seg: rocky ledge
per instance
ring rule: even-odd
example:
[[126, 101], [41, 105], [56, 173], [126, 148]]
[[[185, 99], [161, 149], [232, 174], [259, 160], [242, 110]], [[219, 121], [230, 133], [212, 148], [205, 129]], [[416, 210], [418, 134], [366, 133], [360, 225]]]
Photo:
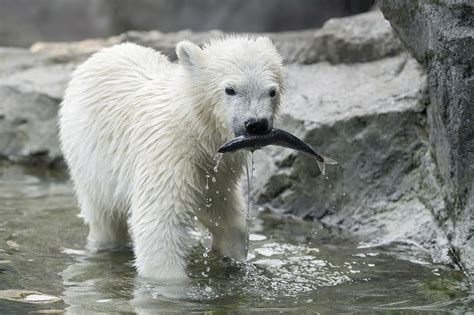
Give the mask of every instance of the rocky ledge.
[[[293, 132], [309, 143], [321, 153], [339, 161], [339, 165], [328, 168], [327, 178], [321, 175], [313, 159], [289, 150], [274, 147], [255, 152], [256, 174], [252, 194], [259, 205], [305, 218], [319, 220], [328, 226], [341, 228], [358, 238], [363, 246], [375, 246], [395, 243], [410, 246], [430, 256], [434, 261], [471, 268], [464, 258], [470, 250], [468, 243], [454, 242], [451, 232], [462, 226], [446, 223], [465, 219], [447, 206], [453, 201], [445, 192], [445, 178], [440, 174], [444, 171], [438, 161], [438, 149], [433, 143], [436, 125], [427, 113], [433, 112], [433, 101], [422, 66], [405, 51], [379, 10], [355, 16], [330, 20], [320, 29], [295, 32], [269, 34], [281, 52], [287, 64], [287, 92], [283, 100], [283, 109], [278, 126]], [[69, 75], [74, 67], [97, 49], [125, 41], [132, 41], [159, 49], [175, 60], [174, 47], [179, 40], [187, 38], [200, 43], [222, 32], [193, 33], [188, 31], [166, 34], [154, 31], [150, 32], [130, 32], [104, 40], [90, 40], [77, 43], [37, 43], [29, 50], [2, 48], [0, 52], [0, 129], [0, 155], [8, 161], [63, 167], [56, 134], [56, 112]]]

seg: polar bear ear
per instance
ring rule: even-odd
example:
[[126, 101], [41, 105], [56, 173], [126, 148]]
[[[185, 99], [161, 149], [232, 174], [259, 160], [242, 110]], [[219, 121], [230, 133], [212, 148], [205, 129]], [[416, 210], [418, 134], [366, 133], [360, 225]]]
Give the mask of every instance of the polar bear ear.
[[189, 41], [182, 41], [177, 44], [176, 51], [179, 60], [181, 65], [186, 68], [192, 70], [198, 67], [203, 62], [204, 56], [202, 49], [198, 46]]

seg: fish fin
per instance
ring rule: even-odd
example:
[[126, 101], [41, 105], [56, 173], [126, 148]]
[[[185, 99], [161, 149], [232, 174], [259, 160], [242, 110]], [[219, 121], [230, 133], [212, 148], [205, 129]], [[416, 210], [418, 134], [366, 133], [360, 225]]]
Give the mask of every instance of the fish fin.
[[326, 164], [330, 165], [334, 165], [338, 162], [332, 159], [324, 156], [321, 156], [322, 160], [323, 160], [322, 162], [318, 160], [317, 159], [318, 166], [323, 176], [324, 175], [325, 175]]
[[323, 176], [324, 174], [325, 176], [325, 162], [320, 162], [322, 161], [317, 160], [317, 163], [320, 170]]
[[338, 164], [338, 162], [328, 157], [322, 156], [323, 159], [325, 164], [332, 165]]

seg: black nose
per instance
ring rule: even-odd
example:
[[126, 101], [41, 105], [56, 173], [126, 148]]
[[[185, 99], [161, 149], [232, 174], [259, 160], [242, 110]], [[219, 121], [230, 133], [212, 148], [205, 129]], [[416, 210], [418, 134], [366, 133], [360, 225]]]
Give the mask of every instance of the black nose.
[[251, 118], [245, 122], [245, 128], [248, 133], [252, 135], [259, 135], [266, 134], [269, 130], [268, 131], [269, 125], [269, 123], [267, 119], [255, 119]]

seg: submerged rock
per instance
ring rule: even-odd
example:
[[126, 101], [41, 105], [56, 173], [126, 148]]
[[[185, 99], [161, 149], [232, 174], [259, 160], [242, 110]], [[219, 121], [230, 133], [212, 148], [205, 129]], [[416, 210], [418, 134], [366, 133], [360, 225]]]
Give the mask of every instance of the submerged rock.
[[61, 298], [51, 295], [47, 295], [37, 291], [25, 290], [0, 290], [0, 299], [36, 304], [43, 304], [52, 303], [56, 302], [61, 301]]

